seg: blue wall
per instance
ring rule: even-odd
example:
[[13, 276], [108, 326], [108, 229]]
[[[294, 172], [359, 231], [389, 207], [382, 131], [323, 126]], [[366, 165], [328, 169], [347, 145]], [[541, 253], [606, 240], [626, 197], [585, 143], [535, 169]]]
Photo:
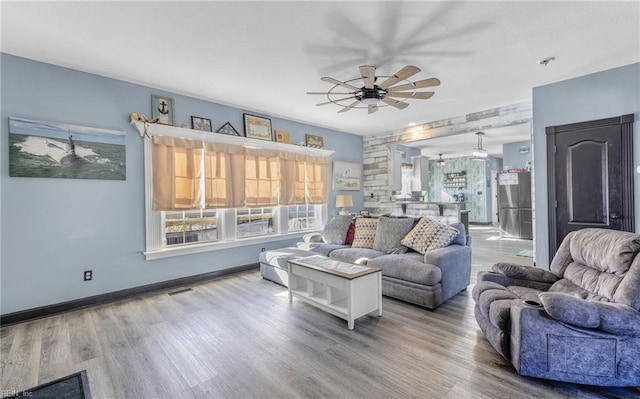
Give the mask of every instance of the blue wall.
[[[145, 243], [143, 143], [135, 128], [129, 124], [129, 113], [134, 111], [149, 116], [152, 93], [175, 98], [176, 125], [187, 123], [192, 115], [211, 118], [214, 130], [228, 121], [242, 134], [243, 130], [243, 110], [86, 73], [41, 63], [0, 53], [1, 81], [1, 148], [0, 221], [1, 314], [8, 313], [143, 285], [257, 262], [260, 247], [275, 248], [293, 244], [296, 240], [286, 240], [145, 262], [143, 255]], [[8, 120], [9, 116], [126, 131], [127, 179], [123, 181], [29, 178], [8, 177]], [[303, 141], [306, 133], [323, 136], [325, 148], [335, 151], [330, 160], [362, 163], [362, 137], [272, 117], [273, 129], [290, 131], [292, 143]], [[354, 196], [354, 209], [364, 209], [362, 193], [346, 192]], [[93, 282], [83, 282], [81, 271], [90, 269], [94, 272]], [[335, 214], [335, 192], [330, 194], [329, 214]]]
[[[638, 164], [640, 157], [640, 62], [630, 65], [584, 76], [533, 89], [533, 127], [534, 171], [535, 229], [534, 242], [537, 267], [549, 268], [548, 228], [546, 135], [545, 127], [614, 117], [626, 114], [634, 114], [634, 165]], [[640, 227], [640, 180], [638, 174], [634, 173], [635, 197], [635, 224]]]
[[[520, 141], [522, 142], [507, 143], [503, 144], [503, 164], [504, 168], [508, 169], [513, 168], [526, 168], [527, 162], [531, 161], [531, 141]], [[519, 149], [524, 146], [529, 147], [529, 152], [524, 154], [520, 153]]]

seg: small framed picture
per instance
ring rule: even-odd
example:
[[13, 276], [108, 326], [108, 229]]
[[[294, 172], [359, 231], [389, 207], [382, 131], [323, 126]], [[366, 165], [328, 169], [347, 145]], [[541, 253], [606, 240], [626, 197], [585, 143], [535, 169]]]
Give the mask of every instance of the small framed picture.
[[333, 161], [333, 190], [344, 190], [359, 191], [361, 188], [361, 181], [362, 165], [357, 163], [342, 162], [338, 161]]
[[370, 215], [368, 210], [361, 210], [360, 212], [360, 216], [363, 217], [369, 217]]
[[247, 138], [251, 138], [270, 141], [273, 141], [272, 136], [271, 120], [270, 119], [252, 115], [244, 113], [244, 125], [245, 135]]
[[286, 131], [280, 130], [275, 130], [274, 135], [275, 133], [276, 142], [283, 143], [290, 143], [290, 133]]
[[216, 132], [219, 133], [237, 136], [241, 136], [240, 135], [237, 131], [230, 123], [231, 122], [227, 122], [219, 128]]
[[310, 134], [306, 134], [305, 136], [306, 142], [306, 146], [309, 147], [314, 148], [318, 148], [322, 149], [324, 146], [323, 137], [321, 136], [314, 135]]
[[210, 119], [193, 116], [191, 116], [191, 125], [192, 129], [201, 131], [212, 132], [211, 120]]
[[175, 125], [175, 118], [174, 99], [172, 98], [161, 96], [156, 95], [152, 95], [152, 119], [159, 118], [158, 123], [169, 125]]

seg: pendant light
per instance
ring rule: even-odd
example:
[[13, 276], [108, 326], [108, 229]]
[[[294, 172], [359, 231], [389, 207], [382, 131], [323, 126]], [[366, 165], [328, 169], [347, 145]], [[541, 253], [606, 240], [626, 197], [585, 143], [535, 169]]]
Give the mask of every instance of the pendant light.
[[481, 161], [486, 159], [488, 155], [487, 151], [483, 149], [482, 142], [482, 137], [484, 136], [484, 132], [477, 132], [476, 134], [478, 138], [478, 143], [477, 148], [474, 148], [472, 154], [472, 160], [476, 160]]
[[439, 158], [436, 162], [438, 165], [443, 166], [445, 164], [445, 160], [442, 158], [442, 154], [439, 154]]

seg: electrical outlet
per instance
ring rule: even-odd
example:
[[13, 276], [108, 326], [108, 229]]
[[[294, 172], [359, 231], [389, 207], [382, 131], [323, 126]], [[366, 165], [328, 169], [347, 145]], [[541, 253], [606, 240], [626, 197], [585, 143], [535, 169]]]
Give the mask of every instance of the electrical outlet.
[[88, 281], [92, 280], [92, 270], [86, 270], [88, 271], [84, 271], [84, 281]]

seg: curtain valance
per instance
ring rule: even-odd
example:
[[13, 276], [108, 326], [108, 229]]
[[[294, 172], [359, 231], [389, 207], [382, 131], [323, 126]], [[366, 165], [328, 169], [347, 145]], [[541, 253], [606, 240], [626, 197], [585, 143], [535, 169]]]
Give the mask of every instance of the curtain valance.
[[250, 147], [228, 143], [217, 143], [186, 138], [161, 136], [155, 135], [152, 139], [154, 210], [179, 210], [224, 207], [257, 207], [298, 204], [320, 204], [328, 201], [328, 171], [329, 157], [290, 152], [277, 149], [267, 149]]

